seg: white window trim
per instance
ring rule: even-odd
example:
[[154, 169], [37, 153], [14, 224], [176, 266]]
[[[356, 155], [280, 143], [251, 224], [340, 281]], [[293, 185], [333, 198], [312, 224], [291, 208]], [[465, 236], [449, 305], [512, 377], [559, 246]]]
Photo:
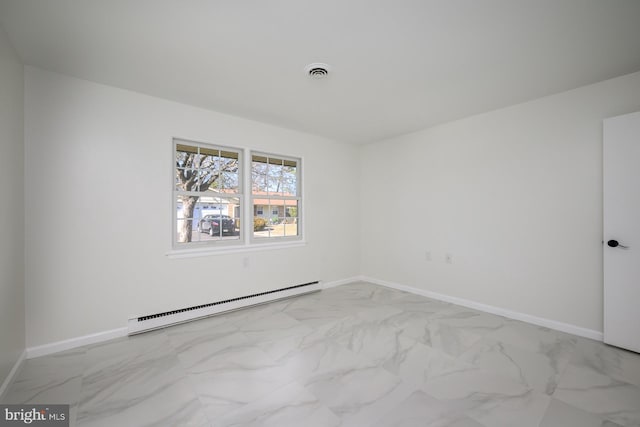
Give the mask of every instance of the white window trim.
[[[231, 146], [215, 141], [203, 141], [196, 138], [190, 138], [173, 136], [171, 140], [170, 149], [171, 147], [170, 163], [172, 168], [171, 179], [171, 197], [170, 204], [172, 212], [171, 217], [171, 233], [169, 239], [169, 250], [164, 253], [169, 258], [188, 258], [276, 250], [307, 246], [306, 235], [305, 170], [304, 166], [305, 162], [303, 155], [281, 155], [246, 146]], [[244, 169], [240, 179], [242, 188], [241, 207], [241, 217], [243, 221], [239, 240], [218, 241], [214, 244], [201, 244], [194, 241], [192, 245], [179, 248], [175, 248], [177, 213], [175, 207], [174, 195], [175, 181], [175, 157], [176, 141], [190, 142], [224, 148], [240, 152], [241, 160]], [[298, 188], [301, 205], [298, 210], [298, 224], [299, 236], [257, 239], [257, 242], [253, 237], [253, 203], [251, 183], [251, 162], [253, 153], [258, 154], [268, 154], [274, 157], [296, 160], [299, 164], [297, 169], [298, 179]], [[245, 204], [250, 207], [245, 209]]]
[[192, 258], [219, 255], [223, 255], [256, 252], [268, 250], [277, 250], [294, 248], [307, 246], [307, 242], [303, 240], [292, 242], [263, 243], [257, 244], [247, 244], [240, 246], [209, 247], [205, 248], [192, 248], [167, 251], [166, 256], [170, 258]]
[[[172, 173], [171, 177], [172, 211], [172, 220], [171, 251], [168, 253], [190, 250], [207, 250], [211, 248], [218, 248], [220, 249], [240, 246], [244, 245], [247, 239], [242, 231], [242, 224], [239, 239], [232, 239], [213, 241], [200, 241], [185, 243], [181, 243], [177, 242], [176, 230], [177, 218], [176, 194], [175, 190], [176, 150], [177, 145], [181, 143], [185, 145], [191, 144], [199, 146], [206, 146], [220, 150], [226, 150], [238, 153], [240, 165], [245, 165], [246, 151], [240, 147], [231, 147], [221, 144], [200, 141], [177, 137], [173, 137], [171, 146], [172, 152]], [[239, 193], [220, 196], [220, 198], [238, 198], [240, 205], [240, 216], [242, 219], [246, 196], [246, 187], [244, 174], [239, 174], [238, 178], [239, 182]], [[202, 197], [202, 193], [198, 192], [193, 194]]]
[[[248, 197], [250, 209], [247, 209], [250, 223], [253, 224], [253, 214], [254, 198], [252, 185], [251, 166], [253, 155], [258, 155], [286, 160], [297, 161], [296, 174], [298, 195], [294, 199], [299, 199], [298, 218], [297, 222], [298, 232], [298, 236], [288, 236], [261, 238], [255, 238], [253, 232], [253, 227], [250, 228], [251, 232], [248, 239], [250, 245], [269, 246], [280, 243], [284, 244], [288, 243], [304, 241], [305, 237], [305, 222], [304, 209], [305, 205], [304, 192], [304, 177], [303, 179], [304, 169], [303, 159], [301, 156], [297, 157], [259, 150], [250, 150], [246, 158], [247, 168], [245, 169], [248, 188]], [[270, 206], [266, 209], [269, 212]]]

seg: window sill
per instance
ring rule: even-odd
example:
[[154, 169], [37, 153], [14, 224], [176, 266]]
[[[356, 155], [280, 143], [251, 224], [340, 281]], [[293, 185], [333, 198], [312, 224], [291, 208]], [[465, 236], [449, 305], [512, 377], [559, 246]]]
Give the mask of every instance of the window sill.
[[174, 250], [168, 251], [165, 255], [169, 258], [191, 258], [218, 255], [225, 255], [260, 251], [271, 250], [276, 250], [293, 248], [306, 246], [306, 241], [300, 240], [301, 241], [296, 241], [272, 243], [255, 243], [236, 246], [216, 247], [197, 248]]

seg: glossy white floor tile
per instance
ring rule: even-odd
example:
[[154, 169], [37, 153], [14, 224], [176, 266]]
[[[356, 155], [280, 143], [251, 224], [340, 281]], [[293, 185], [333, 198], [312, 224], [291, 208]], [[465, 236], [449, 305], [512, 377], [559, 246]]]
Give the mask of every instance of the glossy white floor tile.
[[595, 415], [564, 403], [558, 400], [553, 399], [545, 416], [539, 427], [619, 427], [620, 425], [608, 420], [606, 420]]
[[137, 336], [112, 341], [27, 361], [5, 398], [5, 403], [70, 403], [73, 425], [84, 426], [310, 426], [442, 426], [475, 427], [482, 426], [601, 427], [640, 426], [640, 355], [548, 329], [366, 283], [353, 283], [321, 292], [196, 321]]
[[122, 340], [89, 348], [86, 354], [86, 367], [83, 374], [81, 395], [77, 416], [77, 424], [84, 426], [146, 425], [173, 425], [178, 424], [198, 426], [208, 425], [203, 406], [188, 380], [186, 373], [173, 350], [165, 333], [161, 332], [153, 332], [146, 335], [142, 335], [132, 340]]
[[223, 427], [240, 426], [265, 427], [274, 427], [303, 425], [307, 427], [336, 427], [341, 425], [341, 420], [311, 393], [295, 382], [292, 382], [276, 390], [263, 398], [246, 405], [239, 409], [216, 421], [214, 425]]
[[53, 404], [67, 404], [74, 405], [79, 402], [83, 374], [86, 356], [86, 349], [81, 348], [32, 359], [26, 361], [19, 375], [6, 395], [3, 403], [19, 404], [23, 403], [38, 404], [42, 403]]

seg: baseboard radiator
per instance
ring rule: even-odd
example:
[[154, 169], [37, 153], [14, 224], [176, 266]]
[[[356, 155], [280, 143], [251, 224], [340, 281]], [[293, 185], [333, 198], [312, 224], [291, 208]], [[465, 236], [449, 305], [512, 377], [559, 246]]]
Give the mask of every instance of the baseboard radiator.
[[321, 285], [319, 281], [311, 282], [263, 292], [251, 295], [184, 308], [129, 319], [128, 324], [128, 334], [132, 335], [166, 327], [227, 312], [309, 293], [316, 292], [321, 290]]

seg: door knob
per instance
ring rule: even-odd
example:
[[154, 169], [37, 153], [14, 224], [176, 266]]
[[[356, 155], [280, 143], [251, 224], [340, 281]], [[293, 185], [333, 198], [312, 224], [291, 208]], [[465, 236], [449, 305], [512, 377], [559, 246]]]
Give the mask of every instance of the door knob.
[[607, 242], [607, 245], [612, 248], [619, 247], [623, 249], [628, 249], [628, 247], [623, 245], [620, 245], [618, 241], [612, 239]]

